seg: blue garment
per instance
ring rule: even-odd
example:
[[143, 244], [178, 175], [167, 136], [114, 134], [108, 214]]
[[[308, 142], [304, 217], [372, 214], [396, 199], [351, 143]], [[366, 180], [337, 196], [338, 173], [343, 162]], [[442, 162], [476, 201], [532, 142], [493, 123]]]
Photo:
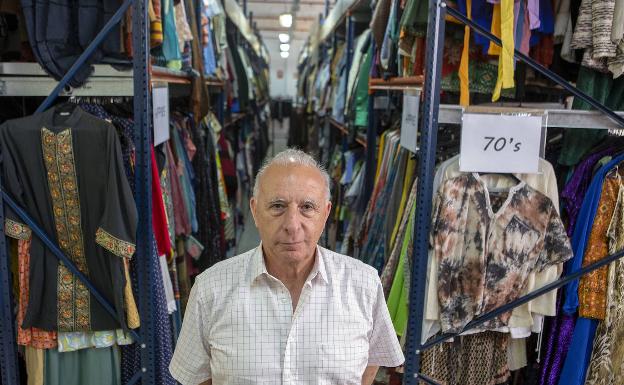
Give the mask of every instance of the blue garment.
[[582, 385], [584, 384], [593, 348], [593, 343], [598, 323], [598, 320], [582, 318], [579, 318], [576, 323], [572, 339], [561, 374], [559, 381], [559, 385]]
[[347, 56], [344, 52], [347, 50], [345, 49], [342, 56], [339, 62], [338, 67], [339, 81], [334, 101], [332, 112], [334, 119], [339, 122], [344, 122], [344, 112], [346, 99], [347, 79], [347, 75], [346, 62]]
[[[588, 189], [581, 207], [572, 237], [571, 244], [574, 251], [574, 258], [568, 262], [566, 272], [567, 276], [581, 269], [585, 250], [591, 231], [598, 206], [604, 180], [607, 174], [611, 169], [624, 160], [624, 154], [616, 157], [597, 172]], [[566, 314], [572, 314], [576, 312], [579, 304], [578, 293], [579, 280], [578, 279], [571, 282], [564, 287], [565, 293], [565, 300], [563, 310]]]
[[[471, 19], [480, 26], [489, 31], [492, 23], [493, 5], [486, 0], [473, 0], [471, 10]], [[475, 44], [482, 47], [483, 54], [487, 54], [490, 43], [489, 39], [477, 33], [474, 33], [470, 35], [473, 37]], [[459, 9], [462, 14], [466, 15], [466, 0], [459, 0], [457, 4]]]
[[516, 50], [520, 50], [522, 43], [523, 32], [524, 24], [525, 19], [524, 16], [526, 5], [525, 1], [520, 1], [519, 4], [518, 18], [516, 27], [515, 36], [515, 46]]
[[207, 44], [203, 48], [204, 65], [204, 69], [205, 75], [212, 76], [216, 74], [217, 65], [214, 51], [213, 32], [209, 25], [208, 27], [203, 30], [208, 33], [207, 40]]
[[[574, 258], [567, 268], [567, 274], [573, 273], [581, 269], [584, 252], [586, 248], [596, 214], [604, 181], [609, 171], [624, 160], [624, 154], [616, 157], [597, 172], [584, 199], [573, 234], [572, 245], [574, 252]], [[576, 323], [570, 347], [568, 351], [559, 381], [559, 385], [582, 385], [585, 380], [593, 347], [593, 343], [598, 321], [583, 318], [579, 318]], [[578, 279], [565, 286], [565, 296], [564, 311], [571, 315], [575, 312], [579, 304], [578, 295]]]
[[554, 34], [554, 25], [555, 21], [552, 6], [551, 0], [540, 0], [539, 7], [539, 11], [540, 27], [532, 31], [530, 42], [530, 47], [534, 46], [539, 43], [540, 39], [544, 35]]

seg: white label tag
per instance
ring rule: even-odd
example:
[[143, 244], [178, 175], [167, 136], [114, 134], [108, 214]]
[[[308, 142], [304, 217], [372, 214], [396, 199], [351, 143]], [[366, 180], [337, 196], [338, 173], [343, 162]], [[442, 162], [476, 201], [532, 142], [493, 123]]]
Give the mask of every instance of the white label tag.
[[166, 86], [153, 86], [153, 96], [152, 100], [153, 114], [154, 140], [154, 146], [156, 146], [168, 140], [169, 140], [169, 104], [168, 87]]
[[406, 91], [403, 96], [403, 104], [400, 142], [401, 146], [414, 153], [416, 153], [418, 148], [417, 138], [419, 118], [419, 103], [420, 99], [419, 92], [413, 94]]
[[465, 113], [463, 117], [460, 156], [460, 171], [465, 172], [520, 173], [539, 173], [539, 159], [542, 128], [542, 116], [526, 116], [477, 114]]

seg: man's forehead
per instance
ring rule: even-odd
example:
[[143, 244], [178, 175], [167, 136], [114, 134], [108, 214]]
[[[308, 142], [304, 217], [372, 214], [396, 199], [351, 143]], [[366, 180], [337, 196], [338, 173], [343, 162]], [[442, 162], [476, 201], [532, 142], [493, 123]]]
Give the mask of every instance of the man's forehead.
[[296, 196], [296, 194], [278, 194], [276, 195], [269, 195], [267, 201], [270, 202], [287, 202], [287, 203], [295, 201], [298, 202], [315, 202], [319, 201], [319, 197], [315, 197], [310, 195]]
[[322, 194], [326, 187], [325, 184], [326, 183], [320, 171], [313, 167], [303, 165], [296, 164], [292, 165], [271, 165], [266, 171], [259, 182], [259, 186], [261, 191], [271, 192], [276, 190], [290, 194], [296, 193], [300, 190], [309, 192], [310, 194], [314, 194], [318, 191]]

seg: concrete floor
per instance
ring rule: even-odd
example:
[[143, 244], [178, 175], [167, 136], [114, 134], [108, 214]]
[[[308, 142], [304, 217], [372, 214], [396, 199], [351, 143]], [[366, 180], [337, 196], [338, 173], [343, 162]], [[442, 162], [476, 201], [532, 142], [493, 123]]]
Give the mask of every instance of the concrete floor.
[[[254, 223], [253, 218], [249, 209], [249, 196], [244, 201], [241, 211], [244, 215], [244, 228], [242, 234], [237, 241], [235, 255], [238, 255], [258, 246], [260, 238]], [[289, 127], [289, 119], [285, 119], [281, 125], [278, 121], [273, 121], [274, 135], [275, 135], [272, 146], [268, 149], [268, 155], [271, 156], [287, 148], [287, 144]], [[271, 135], [271, 130], [268, 134]]]

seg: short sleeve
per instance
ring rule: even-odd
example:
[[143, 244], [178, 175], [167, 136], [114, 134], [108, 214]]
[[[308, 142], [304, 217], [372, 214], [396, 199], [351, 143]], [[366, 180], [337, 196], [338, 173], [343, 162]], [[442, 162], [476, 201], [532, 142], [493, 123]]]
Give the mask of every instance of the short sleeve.
[[97, 243], [110, 252], [118, 256], [129, 258], [134, 254], [135, 250], [137, 223], [137, 211], [134, 199], [124, 168], [120, 144], [113, 126], [110, 125], [107, 138], [108, 156], [107, 189], [105, 206], [95, 235]]
[[536, 265], [537, 271], [541, 272], [545, 267], [564, 262], [572, 258], [573, 254], [570, 242], [561, 219], [552, 205], [550, 212], [544, 236], [544, 245]]
[[377, 276], [377, 292], [373, 307], [373, 325], [369, 337], [369, 353], [368, 366], [396, 367], [400, 365], [404, 362], [404, 357], [394, 327], [392, 323], [384, 296], [383, 288]]
[[183, 324], [169, 368], [171, 374], [177, 381], [183, 385], [196, 385], [206, 381], [212, 378], [210, 366], [210, 352], [207, 338], [206, 337], [209, 327], [209, 321], [207, 315], [202, 310], [206, 306], [202, 302], [201, 288], [199, 287], [202, 281], [198, 280], [193, 287], [190, 294], [183, 320]]

